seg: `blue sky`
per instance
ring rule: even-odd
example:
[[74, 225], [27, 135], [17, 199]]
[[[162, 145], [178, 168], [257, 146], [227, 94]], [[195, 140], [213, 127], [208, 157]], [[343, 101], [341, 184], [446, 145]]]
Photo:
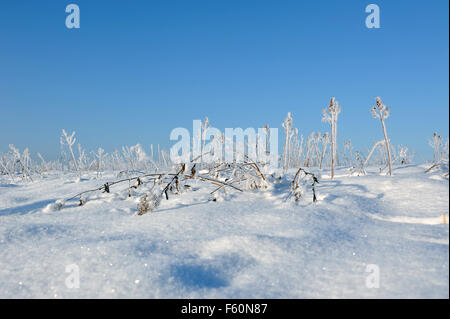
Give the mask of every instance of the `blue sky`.
[[[391, 116], [387, 122], [391, 143], [408, 145], [426, 157], [432, 156], [427, 141], [435, 130], [448, 137], [449, 123], [449, 64], [448, 0], [418, 1], [337, 1], [186, 0], [182, 1], [31, 1], [7, 0], [0, 3], [0, 152], [7, 151], [9, 143], [55, 159], [59, 151], [59, 136], [62, 128], [77, 131], [78, 141], [89, 150], [102, 146], [108, 151], [122, 146], [140, 143], [148, 149], [151, 143], [170, 147], [169, 134], [174, 127], [192, 128], [192, 120], [208, 116], [214, 127], [259, 127], [266, 124], [279, 128], [288, 110], [292, 112], [295, 126], [306, 136], [313, 131], [327, 131], [329, 126], [321, 122], [321, 111], [334, 95], [343, 108], [339, 121], [339, 141], [351, 139], [356, 149], [364, 149], [383, 137], [379, 122], [371, 117], [369, 110], [378, 95], [391, 107]], [[370, 2], [379, 5], [381, 12], [381, 29], [365, 28], [365, 8]], [[70, 3], [78, 3], [81, 13], [81, 29], [67, 29], [65, 7]]]

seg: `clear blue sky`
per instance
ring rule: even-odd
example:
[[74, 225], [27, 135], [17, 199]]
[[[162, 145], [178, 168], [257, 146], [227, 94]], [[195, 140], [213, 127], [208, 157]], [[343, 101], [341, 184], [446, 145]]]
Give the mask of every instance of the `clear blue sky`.
[[[209, 117], [213, 125], [221, 129], [228, 127], [259, 127], [266, 124], [279, 128], [288, 110], [292, 112], [295, 126], [306, 135], [313, 131], [327, 131], [329, 126], [321, 122], [321, 111], [328, 103], [330, 97], [335, 95], [343, 109], [339, 122], [339, 140], [351, 139], [357, 149], [363, 149], [382, 138], [379, 122], [371, 117], [369, 110], [377, 96], [381, 96], [392, 112], [387, 124], [392, 144], [406, 144], [429, 158], [431, 151], [426, 142], [435, 130], [448, 137], [449, 123], [449, 7], [448, 0], [416, 1], [343, 0], [327, 1], [198, 0], [124, 1], [77, 0], [73, 1], [40, 1], [2, 0], [0, 7], [0, 152], [7, 151], [9, 143], [55, 159], [59, 151], [60, 130], [77, 131], [78, 141], [89, 150], [102, 146], [108, 151], [122, 146], [140, 143], [148, 149], [151, 143], [170, 146], [169, 135], [172, 129], [179, 126], [191, 128], [193, 119]], [[81, 29], [65, 28], [65, 6], [71, 3], [79, 4], [81, 12]], [[371, 3], [377, 3], [381, 10], [381, 29], [365, 28], [365, 6]]]

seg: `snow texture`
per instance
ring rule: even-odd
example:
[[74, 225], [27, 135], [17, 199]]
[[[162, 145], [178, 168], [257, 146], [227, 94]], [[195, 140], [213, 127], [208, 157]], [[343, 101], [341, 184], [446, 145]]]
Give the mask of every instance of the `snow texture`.
[[[129, 198], [127, 185], [111, 187], [111, 193], [87, 193], [84, 206], [78, 206], [78, 199], [66, 202], [60, 210], [55, 209], [55, 202], [87, 189], [95, 188], [115, 179], [114, 173], [104, 173], [102, 177], [53, 173], [40, 180], [12, 183], [5, 178], [0, 185], [0, 298], [449, 298], [449, 229], [448, 225], [449, 191], [448, 179], [437, 173], [424, 174], [425, 166], [409, 165], [394, 168], [392, 177], [377, 174], [374, 169], [365, 176], [349, 176], [347, 169], [336, 169], [334, 181], [322, 172], [316, 189], [319, 201], [312, 203], [309, 188], [299, 202], [285, 201], [295, 169], [280, 179], [272, 178], [268, 189], [240, 192], [229, 189], [213, 196], [209, 194], [215, 187], [195, 181], [181, 195], [172, 195], [168, 201], [164, 199], [156, 210], [141, 216], [135, 216], [139, 199], [150, 187], [145, 185], [134, 190]], [[68, 288], [66, 282], [71, 273], [66, 272], [66, 267], [74, 264], [79, 267], [80, 288]], [[367, 288], [366, 283], [372, 263], [379, 267], [379, 288]], [[221, 200], [211, 201], [214, 196]]]

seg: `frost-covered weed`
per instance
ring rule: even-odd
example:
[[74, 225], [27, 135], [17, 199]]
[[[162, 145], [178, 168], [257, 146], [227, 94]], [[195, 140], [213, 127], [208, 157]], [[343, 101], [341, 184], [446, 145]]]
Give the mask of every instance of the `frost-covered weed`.
[[138, 215], [142, 215], [149, 212], [152, 212], [159, 207], [160, 203], [161, 203], [162, 195], [161, 193], [150, 192], [141, 197], [140, 199], [137, 207], [138, 211], [136, 214]]

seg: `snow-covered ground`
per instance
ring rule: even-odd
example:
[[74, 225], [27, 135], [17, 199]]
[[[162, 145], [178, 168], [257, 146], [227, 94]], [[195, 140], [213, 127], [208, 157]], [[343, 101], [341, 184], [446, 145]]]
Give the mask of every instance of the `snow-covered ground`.
[[[0, 184], [0, 298], [312, 298], [449, 298], [449, 182], [439, 172], [424, 174], [425, 166], [412, 166], [395, 167], [392, 177], [380, 176], [374, 169], [365, 176], [349, 176], [347, 170], [338, 170], [335, 179], [331, 181], [324, 170], [317, 188], [318, 202], [312, 204], [310, 192], [298, 203], [283, 200], [287, 194], [289, 176], [282, 183], [272, 184], [268, 190], [248, 191], [241, 193], [229, 190], [223, 201], [209, 201], [213, 186], [193, 182], [193, 190], [164, 200], [156, 212], [134, 216], [139, 195], [144, 193], [146, 187], [139, 187], [131, 198], [127, 197], [126, 184], [112, 188], [110, 193], [91, 193], [85, 206], [78, 207], [75, 202], [59, 211], [48, 210], [49, 203], [116, 179], [112, 173], [98, 179], [94, 175], [77, 180], [75, 176], [54, 174], [33, 182], [10, 183], [5, 180]], [[80, 288], [68, 288], [65, 281], [74, 272], [66, 272], [66, 266], [75, 264], [79, 268]], [[366, 280], [376, 275], [372, 269], [379, 269], [379, 289], [366, 286]]]

